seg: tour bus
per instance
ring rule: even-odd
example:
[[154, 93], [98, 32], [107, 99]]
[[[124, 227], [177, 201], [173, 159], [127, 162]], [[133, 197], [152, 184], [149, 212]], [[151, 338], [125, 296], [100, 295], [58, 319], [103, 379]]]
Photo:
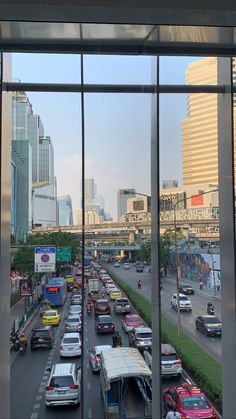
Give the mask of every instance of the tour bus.
[[152, 402], [151, 371], [139, 351], [135, 348], [122, 347], [120, 348], [112, 348], [101, 352], [101, 360], [100, 379], [101, 391], [106, 419], [133, 418], [151, 418]]
[[67, 282], [65, 278], [59, 277], [54, 277], [56, 278], [51, 278], [48, 282], [45, 287], [44, 295], [44, 299], [46, 299], [50, 301], [50, 305], [53, 306], [62, 306], [64, 303], [66, 299], [67, 295]]

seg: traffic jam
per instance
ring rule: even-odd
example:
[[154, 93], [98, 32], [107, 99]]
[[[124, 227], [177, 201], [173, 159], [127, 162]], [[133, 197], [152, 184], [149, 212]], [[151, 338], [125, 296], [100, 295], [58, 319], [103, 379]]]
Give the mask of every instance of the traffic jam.
[[[44, 298], [39, 307], [38, 315], [34, 321], [28, 334], [12, 337], [13, 349], [20, 354], [25, 354], [29, 351], [37, 352], [44, 349], [55, 350], [55, 338], [60, 338], [59, 353], [59, 362], [53, 364], [45, 370], [47, 374], [47, 381], [43, 389], [42, 402], [46, 408], [52, 409], [57, 408], [67, 409], [66, 414], [69, 418], [71, 406], [79, 407], [81, 400], [81, 364], [90, 370], [96, 378], [96, 390], [101, 400], [104, 413], [91, 416], [95, 419], [102, 417], [109, 418], [151, 418], [152, 402], [152, 330], [134, 309], [126, 295], [119, 288], [104, 268], [95, 260], [86, 265], [84, 272], [85, 279], [84, 284], [84, 318], [89, 327], [90, 343], [94, 336], [94, 344], [87, 346], [87, 339], [82, 339], [82, 274], [81, 263], [77, 262], [74, 266], [68, 266], [62, 276], [57, 278], [51, 278], [45, 286]], [[163, 401], [163, 418], [170, 417], [171, 412], [182, 419], [207, 418], [216, 418], [217, 414], [210, 402], [201, 390], [185, 375], [181, 360], [173, 347], [167, 343], [162, 343], [161, 348], [161, 362]], [[81, 355], [83, 351], [86, 362], [81, 363]], [[89, 403], [93, 404], [92, 398]]]

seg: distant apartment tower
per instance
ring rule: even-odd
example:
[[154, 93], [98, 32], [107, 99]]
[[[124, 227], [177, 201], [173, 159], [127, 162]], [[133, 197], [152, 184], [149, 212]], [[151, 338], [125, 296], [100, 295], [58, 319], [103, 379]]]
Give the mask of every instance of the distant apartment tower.
[[163, 189], [176, 188], [178, 188], [178, 180], [163, 180], [162, 185], [163, 185]]
[[[85, 225], [89, 225], [100, 224], [101, 222], [101, 217], [96, 214], [95, 212], [89, 211], [85, 211]], [[80, 208], [76, 210], [76, 225], [82, 225], [82, 209]]]
[[127, 200], [130, 198], [134, 198], [136, 197], [135, 193], [135, 189], [119, 189], [117, 193], [117, 218], [119, 222], [120, 220], [123, 215], [123, 214], [127, 213]]
[[39, 175], [38, 182], [44, 182], [46, 181], [51, 184], [54, 182], [54, 151], [51, 138], [50, 136], [45, 136], [47, 137], [40, 137], [39, 140]]
[[[183, 185], [218, 184], [218, 116], [217, 95], [204, 93], [189, 93], [187, 96], [187, 117], [182, 122], [182, 150], [183, 172]], [[207, 57], [192, 63], [188, 66], [186, 73], [186, 83], [190, 85], [217, 85], [217, 58], [211, 57]], [[236, 74], [235, 61], [233, 61], [233, 68], [234, 80]]]
[[73, 220], [72, 201], [70, 195], [66, 195], [58, 197], [58, 204], [59, 220], [59, 224], [60, 226], [69, 225], [73, 225]]

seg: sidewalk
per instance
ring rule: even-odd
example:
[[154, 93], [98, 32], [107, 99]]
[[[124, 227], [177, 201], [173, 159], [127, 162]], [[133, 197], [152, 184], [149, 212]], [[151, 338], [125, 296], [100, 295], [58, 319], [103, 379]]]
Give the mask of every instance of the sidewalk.
[[25, 299], [23, 298], [17, 302], [13, 307], [11, 307], [10, 312], [10, 316], [11, 326], [16, 318], [21, 318], [25, 313]]
[[[199, 295], [208, 296], [216, 300], [221, 300], [221, 293], [220, 291], [216, 291], [216, 293], [215, 293], [213, 288], [210, 288], [203, 285], [203, 290], [199, 290], [199, 282], [190, 279], [180, 278], [180, 284], [187, 284], [191, 285], [195, 292], [199, 294]], [[176, 282], [176, 278], [174, 275], [168, 274], [169, 275], [162, 280], [168, 279], [172, 281]]]

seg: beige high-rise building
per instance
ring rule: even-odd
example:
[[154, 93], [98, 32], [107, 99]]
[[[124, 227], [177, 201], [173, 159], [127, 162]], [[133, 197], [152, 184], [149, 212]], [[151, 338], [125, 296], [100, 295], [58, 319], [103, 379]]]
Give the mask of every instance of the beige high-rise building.
[[[182, 121], [182, 151], [183, 173], [183, 185], [210, 184], [218, 184], [218, 136], [217, 113], [217, 94], [193, 93], [187, 94], [187, 118]], [[217, 85], [217, 58], [213, 57], [206, 57], [190, 64], [186, 71], [186, 83], [190, 85]], [[236, 74], [235, 61], [234, 63], [234, 79]]]

